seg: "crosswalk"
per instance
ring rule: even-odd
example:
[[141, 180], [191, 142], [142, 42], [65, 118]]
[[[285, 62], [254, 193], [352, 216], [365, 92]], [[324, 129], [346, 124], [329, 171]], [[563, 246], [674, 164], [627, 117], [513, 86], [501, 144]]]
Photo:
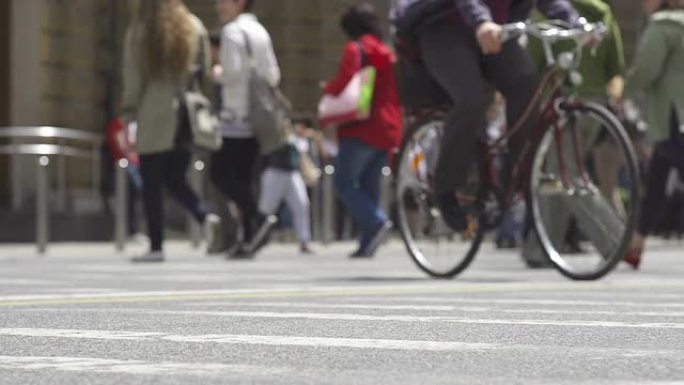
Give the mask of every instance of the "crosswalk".
[[684, 281], [677, 275], [636, 275], [620, 272], [609, 280], [580, 284], [562, 279], [554, 272], [529, 273], [506, 263], [492, 270], [487, 263], [461, 279], [447, 282], [424, 279], [409, 262], [387, 255], [375, 261], [353, 264], [343, 259], [302, 260], [292, 256], [270, 256], [255, 262], [226, 265], [224, 261], [193, 257], [158, 267], [132, 267], [124, 262], [80, 259], [56, 259], [53, 266], [42, 266], [33, 261], [8, 263], [0, 271], [0, 385], [9, 384], [355, 384], [614, 384], [643, 385], [684, 384]]

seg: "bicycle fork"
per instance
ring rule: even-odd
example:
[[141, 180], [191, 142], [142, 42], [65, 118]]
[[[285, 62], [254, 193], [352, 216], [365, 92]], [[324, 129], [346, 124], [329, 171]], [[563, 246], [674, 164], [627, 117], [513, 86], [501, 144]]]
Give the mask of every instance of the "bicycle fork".
[[570, 192], [585, 191], [589, 189], [591, 185], [590, 179], [586, 169], [584, 160], [582, 156], [583, 152], [581, 137], [577, 123], [576, 117], [570, 116], [568, 120], [568, 127], [571, 140], [572, 151], [571, 155], [573, 159], [569, 159], [575, 162], [575, 166], [581, 183], [578, 187], [578, 180], [572, 177], [571, 172], [566, 161], [566, 148], [563, 137], [565, 133], [561, 124], [558, 120], [554, 123], [554, 142], [558, 159], [558, 164], [561, 180], [565, 189]]

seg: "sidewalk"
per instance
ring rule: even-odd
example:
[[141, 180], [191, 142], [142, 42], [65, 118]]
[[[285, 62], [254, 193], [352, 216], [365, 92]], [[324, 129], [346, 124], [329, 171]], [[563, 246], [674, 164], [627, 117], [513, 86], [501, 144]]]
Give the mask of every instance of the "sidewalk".
[[[113, 242], [85, 243], [50, 243], [46, 255], [40, 255], [35, 244], [30, 243], [16, 244], [0, 244], [0, 259], [33, 257], [40, 258], [68, 258], [91, 257], [105, 257], [128, 258], [146, 252], [148, 247], [146, 242], [131, 241], [127, 245], [125, 250], [121, 253], [117, 251]], [[166, 253], [170, 256], [197, 257], [207, 257], [203, 243], [197, 248], [193, 247], [190, 240], [168, 240], [164, 245]], [[318, 255], [333, 254], [342, 254], [353, 251], [356, 243], [350, 242], [337, 242], [326, 245], [313, 242], [312, 247]], [[268, 254], [294, 254], [298, 253], [299, 248], [297, 243], [284, 243], [274, 242], [267, 245], [261, 253]], [[391, 244], [393, 249], [400, 246], [400, 242], [392, 240]], [[221, 258], [221, 255], [216, 255], [215, 258]]]

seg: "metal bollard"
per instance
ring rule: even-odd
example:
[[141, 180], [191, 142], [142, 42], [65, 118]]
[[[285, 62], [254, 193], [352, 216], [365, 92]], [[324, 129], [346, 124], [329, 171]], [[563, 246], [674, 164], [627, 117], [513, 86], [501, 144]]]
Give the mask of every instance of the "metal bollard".
[[50, 159], [46, 156], [40, 156], [37, 161], [37, 179], [36, 202], [36, 240], [39, 254], [44, 255], [47, 250], [49, 239], [49, 203], [48, 205], [49, 192], [48, 167], [50, 163]]
[[92, 196], [96, 197], [99, 196], [100, 185], [102, 180], [101, 169], [101, 150], [98, 145], [94, 145], [91, 149], [91, 155], [92, 159], [91, 168], [91, 190]]
[[322, 230], [321, 232], [322, 224], [322, 194], [321, 183], [312, 192], [311, 202], [312, 224], [312, 236], [313, 240], [318, 241], [322, 241]]
[[386, 213], [390, 214], [393, 199], [392, 194], [392, 171], [390, 167], [385, 167], [382, 169], [381, 192], [381, 205]]
[[[322, 241], [322, 234], [321, 230], [322, 224], [322, 180], [318, 184], [313, 190], [311, 194], [311, 214], [312, 220], [311, 224], [312, 230], [312, 239], [316, 241]], [[317, 146], [311, 146], [311, 158], [320, 165], [320, 155], [318, 152]]]
[[333, 241], [333, 231], [335, 220], [335, 204], [333, 180], [334, 176], [335, 166], [329, 165], [324, 168], [322, 186], [322, 202], [323, 206], [322, 211], [322, 240], [325, 245]]
[[21, 157], [17, 155], [13, 155], [10, 157], [11, 175], [12, 197], [12, 208], [14, 211], [18, 211], [22, 208], [24, 201], [24, 193], [22, 176], [22, 172]]
[[122, 252], [125, 250], [128, 228], [127, 224], [128, 204], [128, 179], [126, 171], [129, 165], [128, 159], [122, 159], [117, 163], [116, 172], [116, 189], [115, 228], [115, 247], [118, 252]]
[[[204, 200], [203, 176], [203, 172], [206, 168], [205, 163], [201, 160], [193, 159], [190, 177], [190, 184], [193, 189], [200, 199]], [[187, 220], [187, 230], [192, 243], [192, 247], [196, 249], [200, 247], [203, 236], [201, 227], [193, 216], [188, 215]]]
[[[56, 159], [57, 165], [56, 164], [57, 172], [57, 183], [56, 190], [57, 199], [56, 210], [60, 212], [66, 211], [67, 205], [67, 160], [65, 154], [59, 154]], [[65, 144], [63, 140], [59, 140], [58, 145], [62, 146]]]

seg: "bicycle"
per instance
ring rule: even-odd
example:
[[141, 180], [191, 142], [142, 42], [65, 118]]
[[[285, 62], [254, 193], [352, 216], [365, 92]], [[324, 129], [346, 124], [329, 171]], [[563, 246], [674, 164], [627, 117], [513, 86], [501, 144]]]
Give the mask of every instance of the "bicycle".
[[[600, 42], [607, 29], [601, 24], [588, 24], [581, 28], [564, 28], [557, 23], [517, 23], [504, 26], [505, 40], [526, 36], [540, 39], [543, 44], [547, 66], [535, 95], [521, 118], [498, 140], [480, 139], [479, 163], [470, 167], [468, 182], [456, 195], [467, 214], [468, 228], [462, 232], [453, 231], [443, 221], [432, 196], [434, 170], [437, 163], [444, 113], [430, 112], [410, 127], [395, 164], [394, 192], [397, 205], [398, 226], [408, 252], [420, 269], [436, 278], [452, 278], [466, 269], [473, 260], [488, 232], [497, 227], [507, 209], [519, 199], [526, 199], [530, 216], [545, 258], [562, 274], [573, 280], [594, 280], [606, 276], [620, 261], [629, 245], [636, 225], [640, 177], [634, 149], [624, 128], [614, 114], [599, 104], [583, 100], [574, 91], [581, 83], [581, 77], [576, 71], [581, 60], [583, 48], [593, 42]], [[506, 143], [532, 116], [533, 109], [538, 107], [540, 112], [536, 124], [504, 182], [499, 176], [496, 162], [507, 155]], [[599, 142], [619, 155], [619, 162], [612, 173], [598, 177], [594, 149]], [[581, 242], [579, 250], [569, 250], [564, 243], [568, 228], [554, 229], [554, 220], [563, 215], [579, 229]], [[575, 49], [554, 56], [552, 46], [559, 41], [575, 42]], [[620, 189], [610, 189], [608, 181], [619, 181]]]

